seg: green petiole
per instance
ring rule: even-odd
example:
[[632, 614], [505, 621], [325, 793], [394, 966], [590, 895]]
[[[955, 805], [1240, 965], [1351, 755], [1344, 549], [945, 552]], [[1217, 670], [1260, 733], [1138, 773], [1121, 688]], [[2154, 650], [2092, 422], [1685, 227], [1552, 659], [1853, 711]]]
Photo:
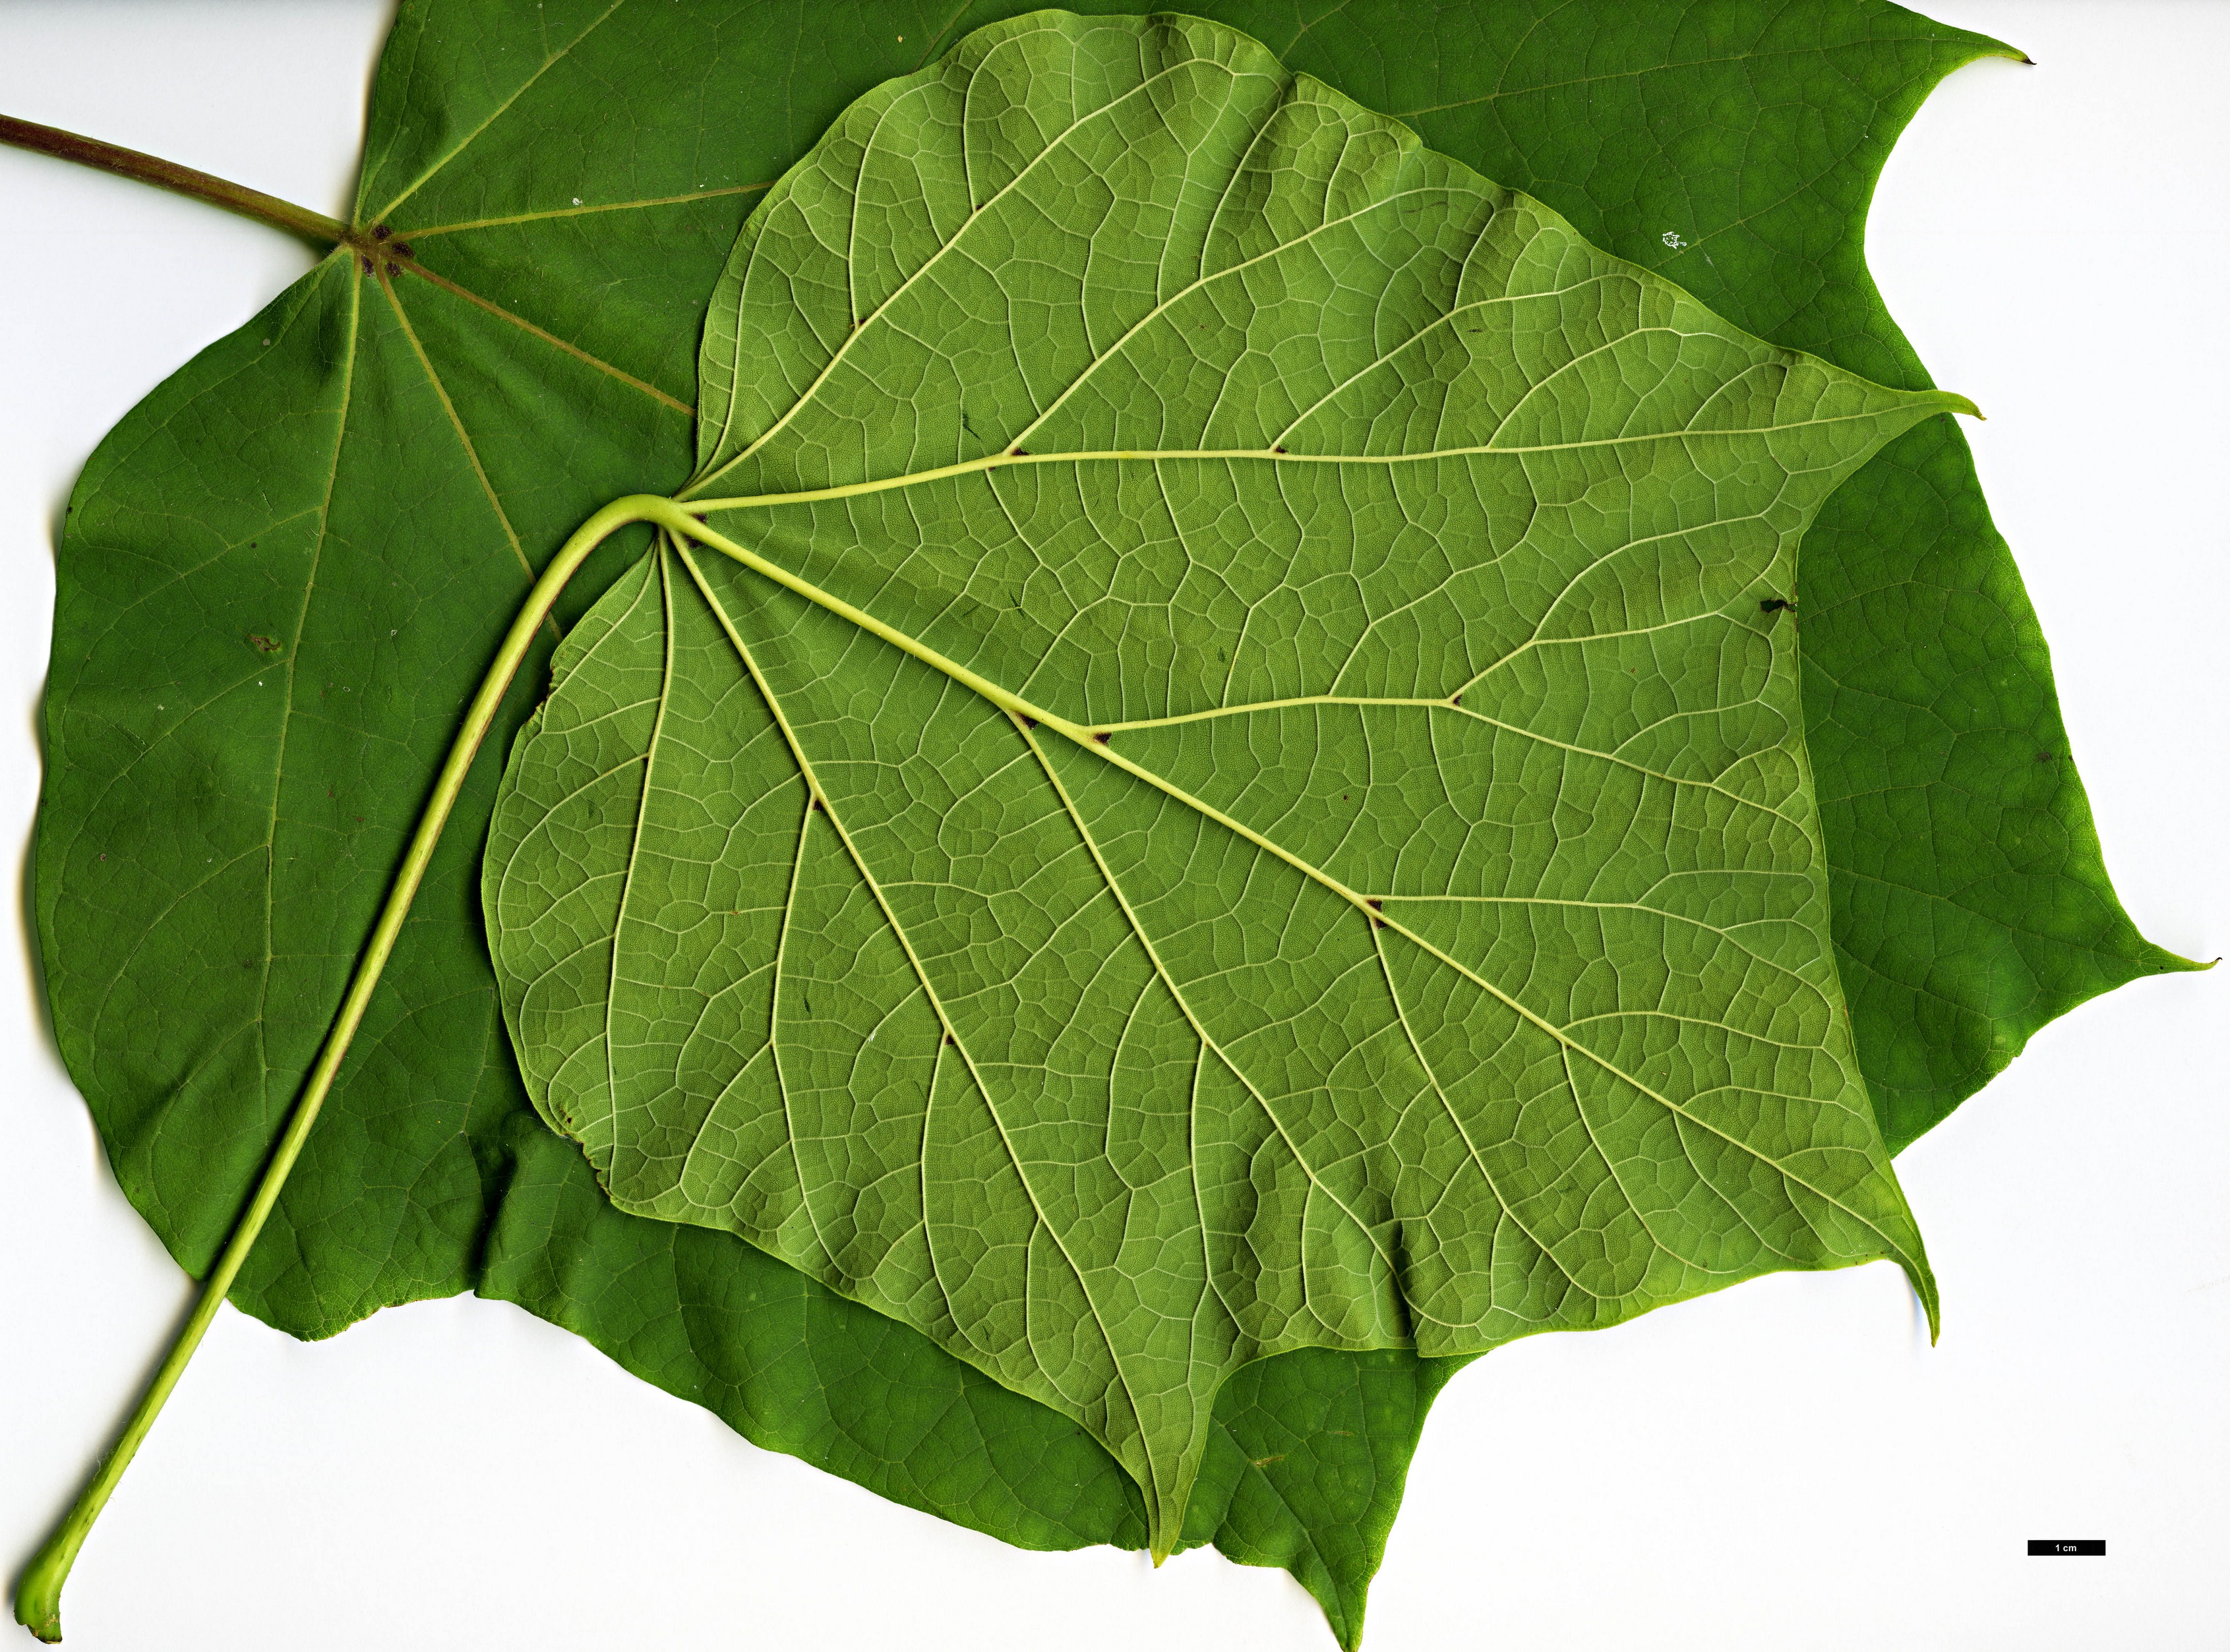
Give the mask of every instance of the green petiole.
[[180, 1379], [261, 1233], [306, 1141], [369, 1004], [480, 747], [538, 631], [570, 578], [603, 540], [622, 527], [645, 520], [686, 531], [699, 525], [670, 500], [646, 494], [622, 498], [597, 511], [565, 543], [532, 588], [465, 715], [325, 1044], [249, 1202], [179, 1332], [97, 1470], [20, 1578], [15, 1600], [16, 1620], [44, 1642], [61, 1640], [60, 1596], [81, 1546]]

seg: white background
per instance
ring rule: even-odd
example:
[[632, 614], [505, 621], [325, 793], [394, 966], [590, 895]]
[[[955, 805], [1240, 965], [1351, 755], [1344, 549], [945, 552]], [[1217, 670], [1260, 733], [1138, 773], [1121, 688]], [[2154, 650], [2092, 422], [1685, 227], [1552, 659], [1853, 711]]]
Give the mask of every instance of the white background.
[[[1898, 1160], [1943, 1288], [1945, 1334], [1931, 1350], [1901, 1277], [1888, 1266], [1759, 1282], [1595, 1334], [1523, 1341], [1470, 1368], [1434, 1412], [1370, 1609], [1370, 1652], [1490, 1647], [1511, 1652], [2212, 1649], [2230, 1646], [2230, 1152], [2223, 973], [2138, 982], [2050, 1027], [1992, 1088]], [[1162, 1569], [1115, 1551], [1026, 1555], [766, 1452], [513, 1308], [461, 1299], [390, 1310], [329, 1343], [303, 1346], [227, 1308], [80, 1561], [65, 1604], [70, 1644], [82, 1652], [397, 1649], [1328, 1649], [1316, 1607], [1285, 1577], [1195, 1552]], [[1873, 272], [1934, 374], [1991, 415], [1968, 434], [2048, 634], [2072, 739], [2123, 898], [2149, 935], [2189, 956], [2230, 950], [2225, 668], [2230, 233], [2230, 6], [2198, 0], [1934, 0], [1933, 14], [2023, 46], [2041, 67], [1990, 61], [1959, 71], [1922, 111], [1885, 171], [1869, 230]], [[38, 784], [34, 717], [47, 658], [54, 527], [74, 473], [105, 429], [192, 352], [242, 323], [308, 264], [279, 234], [128, 183], [0, 150], [0, 850], [17, 895]], [[188, 1300], [185, 1282], [114, 1186], [42, 1023], [17, 898], [0, 958], [0, 1565], [18, 1565], [72, 1492]], [[119, 141], [341, 214], [384, 4], [0, 3], [0, 110]], [[2028, 1559], [2029, 1536], [2107, 1538], [2105, 1559]]]

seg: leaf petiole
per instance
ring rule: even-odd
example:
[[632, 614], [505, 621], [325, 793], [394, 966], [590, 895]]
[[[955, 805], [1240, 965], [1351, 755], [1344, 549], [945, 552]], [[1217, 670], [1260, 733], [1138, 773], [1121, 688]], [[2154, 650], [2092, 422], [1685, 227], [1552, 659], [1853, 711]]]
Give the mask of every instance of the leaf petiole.
[[296, 235], [319, 246], [345, 245], [357, 249], [359, 235], [340, 222], [282, 199], [138, 151], [13, 117], [0, 115], [0, 144], [55, 157], [158, 187], [216, 206]]
[[671, 525], [681, 514], [671, 501], [649, 494], [621, 498], [596, 512], [566, 542], [532, 587], [466, 713], [323, 1048], [246, 1210], [201, 1289], [190, 1313], [99, 1468], [20, 1578], [15, 1601], [16, 1619], [42, 1642], [60, 1641], [60, 1597], [76, 1554], [179, 1379], [255, 1244], [305, 1144], [391, 953], [454, 802], [517, 671], [559, 594], [592, 551], [618, 529], [642, 520]]

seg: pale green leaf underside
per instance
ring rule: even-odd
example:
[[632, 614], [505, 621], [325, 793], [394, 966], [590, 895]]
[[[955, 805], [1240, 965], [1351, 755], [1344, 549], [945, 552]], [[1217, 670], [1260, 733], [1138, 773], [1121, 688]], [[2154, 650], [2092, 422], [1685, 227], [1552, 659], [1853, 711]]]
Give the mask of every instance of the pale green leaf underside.
[[1766, 605], [1791, 587], [1798, 538], [1822, 498], [1884, 442], [1958, 397], [1892, 391], [1739, 332], [1682, 293], [1229, 31], [1199, 21], [1038, 16], [981, 30], [938, 66], [861, 98], [751, 219], [713, 301], [701, 367], [699, 501], [720, 556], [670, 543], [613, 588], [559, 650], [551, 699], [515, 749], [492, 829], [484, 888], [495, 961], [529, 1090], [628, 1212], [732, 1230], [1087, 1426], [1144, 1486], [1160, 1550], [1175, 1539], [1220, 1383], [1247, 1360], [1305, 1345], [1473, 1352], [1532, 1331], [1597, 1326], [1763, 1271], [1893, 1258], [1933, 1290], [1858, 1075], [1829, 948], [1825, 867], [1801, 740], [1794, 625]]

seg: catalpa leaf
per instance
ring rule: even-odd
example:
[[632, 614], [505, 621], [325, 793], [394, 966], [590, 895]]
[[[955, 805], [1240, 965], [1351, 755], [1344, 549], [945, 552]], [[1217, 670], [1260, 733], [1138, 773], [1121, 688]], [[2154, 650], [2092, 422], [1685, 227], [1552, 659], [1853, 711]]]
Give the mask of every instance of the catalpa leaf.
[[[153, 393], [103, 442], [75, 492], [60, 550], [35, 891], [55, 1030], [127, 1195], [189, 1270], [204, 1271], [298, 1088], [463, 704], [534, 568], [603, 499], [689, 474], [693, 361], [708, 293], [751, 207], [852, 99], [1015, 6], [831, 3], [811, 15], [756, 4], [409, 0], [375, 81], [355, 222], [407, 250], [383, 281], [343, 251]], [[484, 754], [325, 1112], [232, 1300], [295, 1335], [326, 1336], [383, 1305], [474, 1289], [568, 1326], [645, 1379], [713, 1410], [748, 1436], [903, 1501], [1035, 1548], [1145, 1541], [1136, 1486], [1078, 1426], [722, 1231], [626, 1218], [603, 1199], [583, 1157], [533, 1118], [504, 1038], [473, 892], [496, 762]], [[1951, 420], [1902, 436], [1833, 495], [1804, 542], [1799, 635], [1840, 962], [1860, 1062], [1892, 1147], [1942, 1117], [2054, 1013], [2171, 959], [2139, 937], [2112, 897], [2055, 705], [2045, 645]], [[1930, 87], [1998, 43], [1878, 3], [1382, 3], [1299, 15], [1275, 0], [1196, 3], [1493, 177], [1546, 201], [1603, 247], [1668, 272], [1740, 326], [1907, 389], [1929, 382], [1865, 275], [1862, 215], [1883, 157]], [[1295, 1572], [1351, 1645], [1424, 1407], [1460, 1360], [1310, 1349], [1245, 1366], [1226, 1385], [1185, 1540]], [[568, 623], [625, 562], [624, 546], [577, 577]], [[652, 63], [661, 91], [610, 119], [610, 94]], [[512, 729], [542, 679], [532, 661], [498, 733]]]
[[1665, 280], [1589, 246], [1563, 221], [1215, 23], [1038, 15], [979, 30], [935, 67], [861, 98], [757, 211], [713, 298], [700, 372], [699, 477], [685, 493], [725, 562], [677, 538], [613, 588], [558, 651], [554, 695], [517, 747], [491, 827], [484, 890], [495, 965], [529, 1091], [628, 1212], [732, 1230], [1087, 1427], [1144, 1487], [1157, 1556], [1176, 1540], [1224, 1379], [1254, 1359], [1312, 1346], [1473, 1353], [1530, 1332], [1598, 1326], [1769, 1270], [1897, 1259], [1933, 1307], [1932, 1283], [1859, 1079], [1835, 981], [1787, 605], [1799, 535], [1825, 494], [1887, 440], [1961, 397], [1891, 390], [1740, 333]]

